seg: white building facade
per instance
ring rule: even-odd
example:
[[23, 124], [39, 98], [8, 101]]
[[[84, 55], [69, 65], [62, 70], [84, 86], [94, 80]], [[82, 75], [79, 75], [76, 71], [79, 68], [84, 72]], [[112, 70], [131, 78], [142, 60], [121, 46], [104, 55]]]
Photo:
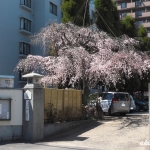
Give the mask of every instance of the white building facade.
[[25, 80], [21, 78], [21, 74], [14, 72], [14, 70], [16, 66], [20, 59], [27, 58], [25, 57], [29, 54], [36, 55], [44, 55], [44, 53], [38, 45], [38, 47], [34, 47], [30, 45], [30, 40], [29, 36], [40, 31], [41, 28], [49, 24], [51, 19], [52, 22], [54, 20], [60, 23], [61, 21], [62, 16], [61, 9], [61, 0], [0, 0], [0, 21], [1, 19], [0, 26], [0, 75], [14, 75], [15, 77], [15, 87], [20, 88], [18, 87], [23, 87], [26, 82]]

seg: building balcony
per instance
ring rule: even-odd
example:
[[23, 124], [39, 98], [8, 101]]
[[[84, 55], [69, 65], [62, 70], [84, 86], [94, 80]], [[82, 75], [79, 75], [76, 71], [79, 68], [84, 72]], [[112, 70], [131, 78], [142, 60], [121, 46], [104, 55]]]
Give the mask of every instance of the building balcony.
[[150, 17], [150, 12], [142, 12], [142, 15], [138, 15], [140, 16], [136, 15], [136, 18], [143, 18]]
[[148, 2], [142, 2], [141, 5], [142, 7], [146, 7], [150, 6], [150, 1], [146, 1]]
[[20, 0], [20, 7], [28, 11], [32, 11], [31, 2], [31, 0]]
[[150, 22], [146, 22], [144, 23], [141, 24], [146, 28], [150, 28]]
[[22, 59], [26, 58], [28, 56], [24, 54], [19, 54], [19, 57]]
[[120, 19], [123, 19], [127, 16], [125, 15], [132, 16], [134, 19], [135, 17], [135, 13], [127, 13], [120, 15]]
[[127, 15], [132, 16], [134, 19], [135, 17], [135, 13], [127, 13]]
[[127, 3], [127, 4], [126, 8], [122, 8], [121, 5], [118, 5], [117, 8], [119, 10], [124, 10], [128, 9], [135, 8], [135, 2], [131, 2], [133, 3]]
[[29, 7], [25, 5], [21, 4], [20, 3], [20, 7], [25, 10], [31, 12], [33, 11], [32, 8]]
[[147, 36], [150, 37], [150, 33], [147, 33]]
[[20, 29], [20, 31], [19, 29], [20, 33], [27, 35], [32, 35], [33, 33], [29, 31], [24, 29]]

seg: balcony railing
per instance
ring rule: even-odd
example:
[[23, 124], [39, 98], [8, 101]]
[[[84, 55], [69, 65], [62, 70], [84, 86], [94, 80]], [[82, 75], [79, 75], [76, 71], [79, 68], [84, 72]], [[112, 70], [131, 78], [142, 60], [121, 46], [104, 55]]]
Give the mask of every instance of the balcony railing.
[[146, 28], [150, 28], [150, 22], [144, 22], [142, 25]]
[[146, 1], [148, 2], [142, 2], [141, 6], [142, 5], [144, 7], [150, 6], [150, 1]]
[[142, 14], [140, 15], [136, 14], [136, 18], [143, 18], [150, 17], [150, 12], [149, 11], [147, 12], [142, 12]]
[[123, 19], [127, 16], [125, 15], [133, 16], [131, 17], [135, 18], [135, 13], [127, 13], [123, 15], [120, 15], [120, 18]]
[[126, 9], [134, 8], [135, 6], [135, 2], [131, 2], [133, 3], [127, 3], [126, 8], [122, 8], [121, 5], [121, 4], [117, 6], [118, 11], [119, 10]]
[[135, 2], [129, 3], [128, 1], [126, 4], [126, 8], [121, 8], [121, 4], [117, 5], [117, 9], [120, 10], [125, 9], [129, 9], [139, 7], [141, 8], [150, 6], [150, 1], [144, 2], [137, 1]]
[[148, 37], [150, 37], [150, 33], [147, 33]]

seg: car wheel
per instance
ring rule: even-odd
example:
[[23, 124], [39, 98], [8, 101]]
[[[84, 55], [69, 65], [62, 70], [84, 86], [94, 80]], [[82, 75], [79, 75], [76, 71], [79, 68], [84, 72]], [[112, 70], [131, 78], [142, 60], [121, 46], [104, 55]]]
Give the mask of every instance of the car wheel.
[[120, 113], [121, 116], [125, 116], [127, 114], [125, 113]]
[[137, 112], [140, 111], [140, 106], [138, 105], [136, 105], [136, 110]]

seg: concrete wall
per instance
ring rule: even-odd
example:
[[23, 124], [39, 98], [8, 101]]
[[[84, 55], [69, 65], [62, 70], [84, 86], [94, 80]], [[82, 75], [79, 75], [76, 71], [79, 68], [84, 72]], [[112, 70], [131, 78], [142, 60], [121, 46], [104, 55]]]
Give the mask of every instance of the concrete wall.
[[[22, 16], [29, 19], [33, 20], [31, 24], [32, 24], [32, 32], [35, 33], [39, 32], [42, 27], [43, 27], [51, 20], [57, 19], [60, 23], [61, 17], [60, 19], [61, 15], [60, 4], [61, 0], [32, 0], [33, 4], [32, 5], [32, 11], [28, 11], [28, 10], [21, 7], [20, 6], [20, 0], [0, 0], [0, 21], [1, 19], [0, 28], [0, 75], [15, 75], [15, 88], [20, 88], [24, 87], [25, 83], [23, 82], [18, 82], [18, 73], [14, 73], [14, 70], [16, 66], [20, 59], [19, 54], [19, 42], [23, 41], [27, 43], [30, 43], [29, 35], [27, 34], [20, 33], [20, 17]], [[55, 16], [49, 12], [49, 5], [50, 1], [57, 5], [58, 5], [58, 14], [59, 15]], [[42, 50], [38, 45], [36, 48], [32, 47], [31, 52], [31, 54], [40, 55], [44, 55]]]
[[11, 120], [5, 121], [0, 121], [0, 141], [3, 140], [10, 140], [21, 139], [22, 137], [22, 117], [23, 113], [22, 111], [23, 105], [22, 90], [14, 89], [0, 89], [0, 98], [2, 99], [6, 99], [11, 98]]
[[72, 128], [73, 128], [77, 126], [91, 122], [91, 120], [81, 120], [83, 121], [79, 121], [67, 122], [59, 123], [45, 124], [44, 127], [44, 137], [47, 137], [53, 135], [57, 133], [66, 132], [64, 131]]

